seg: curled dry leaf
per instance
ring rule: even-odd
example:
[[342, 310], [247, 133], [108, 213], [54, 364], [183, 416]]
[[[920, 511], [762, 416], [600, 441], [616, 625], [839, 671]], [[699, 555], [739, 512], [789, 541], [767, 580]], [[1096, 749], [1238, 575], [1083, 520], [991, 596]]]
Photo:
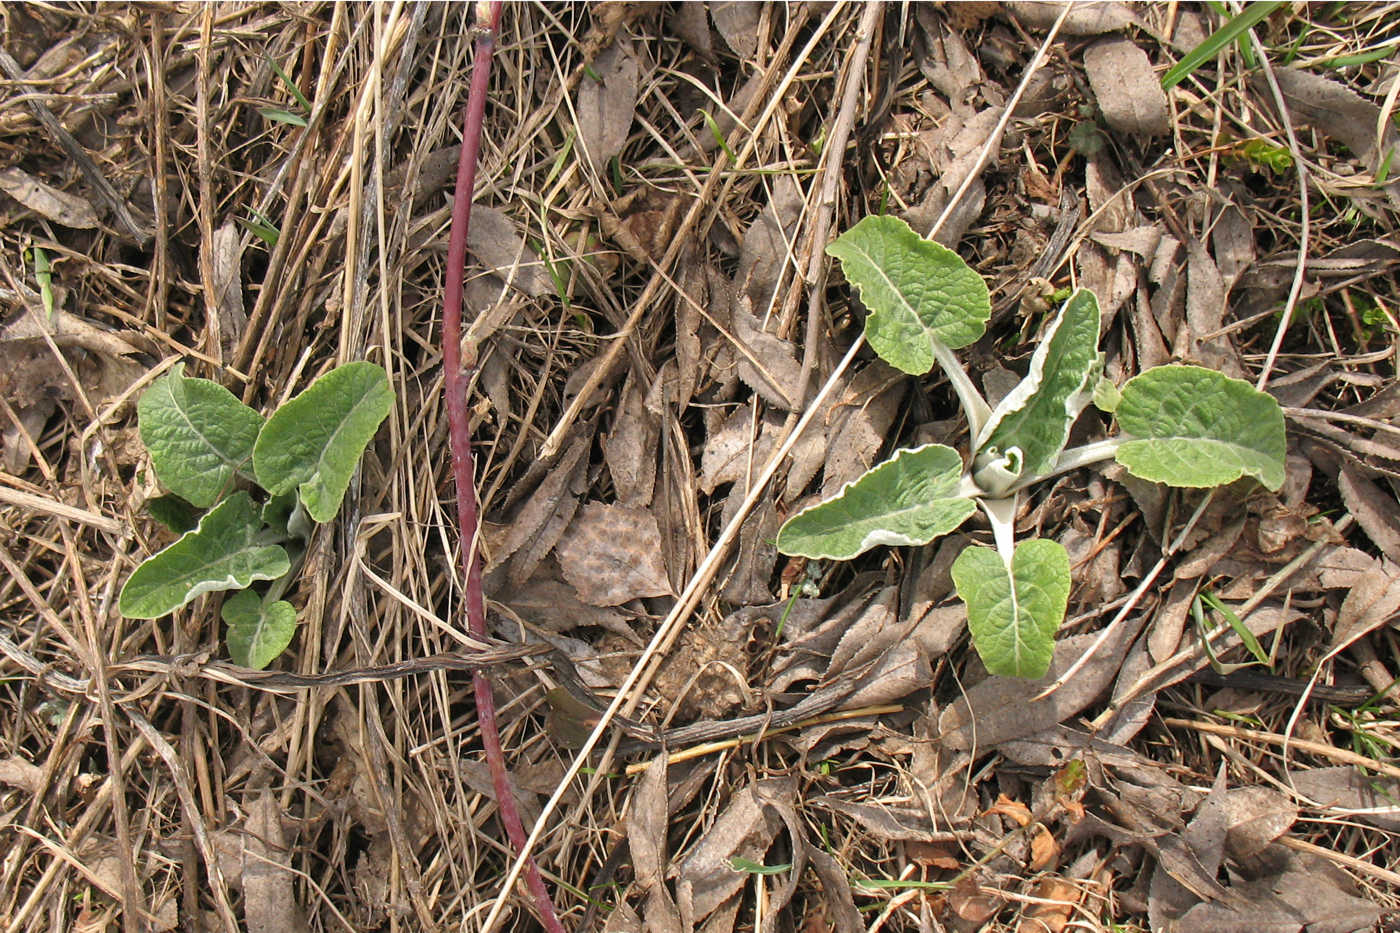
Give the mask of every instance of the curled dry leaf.
[[675, 595], [661, 559], [661, 539], [657, 520], [650, 511], [589, 501], [582, 507], [555, 547], [555, 552], [565, 579], [574, 586], [583, 601], [598, 606], [615, 606], [634, 598]]
[[32, 795], [40, 794], [44, 790], [43, 769], [17, 756], [0, 759], [0, 784], [16, 787], [26, 791]]
[[[800, 409], [806, 397], [806, 387], [801, 384], [802, 368], [793, 343], [765, 331], [757, 317], [741, 307], [736, 309], [733, 319], [733, 334], [737, 342], [738, 372], [741, 379], [772, 405], [787, 411], [796, 411]], [[741, 298], [741, 305], [747, 305], [747, 301]]]
[[237, 225], [231, 221], [224, 224], [216, 230], [209, 245], [211, 252], [210, 262], [213, 290], [213, 308], [209, 309], [211, 326], [216, 329], [219, 345], [226, 360], [232, 357], [236, 346], [246, 329], [248, 320], [245, 309], [241, 278], [241, 235]]
[[1347, 818], [1354, 818], [1393, 832], [1400, 832], [1400, 781], [1364, 773], [1351, 765], [1290, 772], [1290, 777], [1294, 788], [1316, 804]]
[[630, 798], [626, 822], [628, 844], [631, 852], [635, 884], [646, 897], [645, 917], [647, 930], [663, 933], [680, 933], [683, 927], [679, 912], [664, 883], [664, 873], [669, 863], [667, 844], [668, 801], [666, 755], [663, 751], [644, 772]]
[[732, 51], [742, 59], [747, 60], [755, 55], [759, 38], [758, 33], [762, 4], [753, 0], [718, 0], [709, 4], [710, 14], [716, 29]]
[[701, 455], [700, 490], [707, 495], [713, 493], [716, 487], [725, 483], [738, 482], [747, 486], [748, 481], [760, 472], [777, 445], [777, 437], [782, 428], [782, 420], [771, 412], [761, 420], [756, 419], [753, 403], [748, 403], [738, 408], [708, 435]]
[[1097, 42], [1084, 52], [1084, 65], [1096, 99], [1109, 126], [1118, 131], [1141, 137], [1165, 136], [1171, 129], [1166, 95], [1146, 53], [1131, 41], [1120, 37]]
[[596, 174], [603, 175], [610, 160], [620, 154], [629, 136], [636, 109], [641, 68], [631, 42], [619, 38], [598, 56], [591, 67], [597, 78], [586, 75], [579, 83], [576, 104], [578, 124], [578, 141]]
[[[1060, 34], [1070, 36], [1099, 35], [1123, 29], [1136, 23], [1137, 19], [1128, 3], [1116, 2], [1075, 2], [1069, 5], [1073, 8], [1061, 27]], [[1061, 2], [1033, 2], [1026, 0], [1004, 4], [1024, 26], [1034, 30], [1046, 31], [1054, 24], [1066, 4]]]
[[529, 247], [513, 221], [504, 212], [479, 205], [473, 208], [468, 239], [468, 248], [487, 269], [504, 279], [508, 279], [517, 289], [532, 297], [539, 297], [553, 293], [554, 286], [537, 253]]
[[633, 507], [645, 507], [652, 501], [657, 467], [656, 451], [660, 433], [660, 421], [646, 406], [644, 396], [634, 377], [629, 377], [620, 397], [612, 428], [603, 443], [604, 454], [617, 496], [618, 504]]
[[766, 853], [784, 824], [783, 817], [770, 805], [774, 799], [792, 799], [796, 793], [795, 778], [785, 777], [751, 783], [737, 792], [707, 831], [678, 861], [677, 897], [683, 913], [698, 922], [725, 903], [747, 883], [749, 875], [733, 868], [730, 861], [734, 856], [762, 865]]
[[1056, 643], [1051, 667], [1043, 678], [1033, 681], [1003, 677], [989, 677], [971, 688], [964, 696], [944, 709], [939, 719], [940, 741], [953, 750], [987, 750], [1003, 742], [1032, 735], [1063, 721], [1083, 709], [1103, 691], [1118, 671], [1124, 648], [1137, 633], [1133, 625], [1126, 625], [1107, 643], [1103, 645], [1077, 674], [1050, 696], [1040, 700], [1032, 700], [1071, 666], [1087, 649], [1097, 635], [1070, 636]]
[[75, 229], [91, 229], [99, 226], [99, 218], [91, 200], [72, 195], [48, 185], [16, 167], [0, 170], [0, 189], [25, 207], [58, 224]]
[[1394, 495], [1388, 495], [1354, 463], [1346, 463], [1341, 466], [1338, 483], [1344, 503], [1371, 540], [1392, 561], [1400, 563], [1400, 519], [1396, 518], [1400, 507]]
[[245, 832], [241, 871], [244, 914], [249, 933], [295, 933], [308, 928], [295, 900], [293, 885], [295, 877], [288, 864], [289, 854], [281, 823], [281, 809], [270, 789], [265, 788], [250, 805]]

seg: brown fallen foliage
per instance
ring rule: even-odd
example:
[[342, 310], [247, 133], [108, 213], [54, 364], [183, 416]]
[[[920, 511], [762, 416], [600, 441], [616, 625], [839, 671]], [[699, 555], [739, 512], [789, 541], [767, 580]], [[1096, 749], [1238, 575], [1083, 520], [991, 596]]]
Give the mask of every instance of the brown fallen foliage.
[[[496, 54], [467, 268], [466, 334], [492, 639], [467, 636], [450, 490], [438, 314], [472, 40], [469, 5], [183, 4], [0, 7], [0, 794], [0, 926], [5, 930], [441, 930], [534, 928], [500, 823], [466, 670], [491, 662], [514, 793], [565, 927], [616, 930], [1392, 930], [1400, 902], [1400, 790], [1395, 679], [1400, 672], [1400, 445], [1396, 15], [1384, 4], [1283, 5], [1166, 90], [1161, 77], [1223, 23], [1206, 7], [1078, 5], [1030, 69], [1062, 9], [1056, 4], [708, 4], [509, 5]], [[1068, 548], [1077, 580], [1051, 674], [1035, 684], [988, 678], [968, 646], [947, 567], [979, 523], [925, 549], [879, 549], [848, 565], [784, 559], [772, 544], [781, 521], [902, 445], [956, 441], [965, 430], [941, 375], [909, 379], [863, 352], [817, 399], [863, 324], [863, 310], [821, 250], [833, 236], [870, 212], [892, 212], [956, 250], [989, 279], [995, 311], [987, 337], [961, 354], [990, 395], [1023, 370], [1057, 290], [1076, 283], [1099, 294], [1109, 377], [1180, 359], [1264, 384], [1288, 414], [1289, 479], [1276, 495], [1242, 483], [1207, 496], [1143, 484], [1110, 468], [1068, 474], [1030, 500], [1017, 523]], [[121, 619], [114, 596], [134, 565], [172, 539], [144, 508], [159, 493], [136, 430], [134, 400], [177, 361], [266, 412], [336, 363], [367, 357], [386, 366], [399, 400], [292, 592], [300, 631], [271, 676], [227, 666], [216, 595], [155, 623]], [[1268, 670], [1248, 654], [1229, 618], [1213, 597], [1260, 639]], [[598, 749], [576, 763], [575, 749], [618, 699]]]

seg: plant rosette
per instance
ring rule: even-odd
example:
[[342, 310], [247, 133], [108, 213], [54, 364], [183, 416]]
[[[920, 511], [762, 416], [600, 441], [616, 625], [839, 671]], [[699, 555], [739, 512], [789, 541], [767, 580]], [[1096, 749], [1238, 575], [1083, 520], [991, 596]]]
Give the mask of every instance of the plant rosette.
[[238, 590], [221, 606], [230, 658], [239, 665], [262, 670], [285, 650], [296, 631], [295, 607], [282, 598], [300, 568], [313, 525], [330, 521], [338, 511], [358, 462], [394, 402], [386, 371], [371, 362], [353, 362], [328, 372], [266, 419], [214, 381], [186, 377], [180, 364], [145, 390], [137, 406], [139, 431], [159, 483], [170, 493], [149, 503], [152, 515], [182, 536], [138, 566], [123, 586], [117, 605], [124, 616], [150, 620], [170, 614], [205, 593]]
[[[1177, 487], [1203, 488], [1225, 485], [1247, 476], [1276, 491], [1284, 481], [1285, 435], [1283, 414], [1275, 399], [1244, 382], [1194, 365], [1168, 365], [1149, 369], [1117, 387], [1103, 377], [1099, 308], [1094, 294], [1082, 288], [1069, 296], [1046, 328], [1023, 379], [993, 408], [977, 390], [953, 352], [983, 336], [992, 311], [984, 279], [952, 251], [924, 238], [898, 218], [871, 215], [827, 246], [868, 309], [864, 338], [885, 361], [909, 374], [922, 374], [938, 364], [947, 375], [969, 423], [972, 450], [967, 462], [956, 449], [938, 443], [898, 451], [829, 498], [794, 515], [780, 528], [776, 546], [787, 555], [846, 561], [878, 545], [920, 546], [955, 530], [978, 508], [988, 515], [995, 547], [970, 546], [955, 559], [950, 573], [966, 609], [973, 644], [991, 674], [1027, 678], [1043, 677], [1051, 662], [1056, 632], [1064, 620], [1071, 584], [1069, 556], [1061, 544], [1046, 539], [1015, 542], [1013, 524], [1022, 491], [1040, 481], [1102, 461], [1115, 460], [1136, 477]], [[1066, 450], [1072, 426], [1090, 403], [1115, 417], [1118, 432], [1106, 439]]]

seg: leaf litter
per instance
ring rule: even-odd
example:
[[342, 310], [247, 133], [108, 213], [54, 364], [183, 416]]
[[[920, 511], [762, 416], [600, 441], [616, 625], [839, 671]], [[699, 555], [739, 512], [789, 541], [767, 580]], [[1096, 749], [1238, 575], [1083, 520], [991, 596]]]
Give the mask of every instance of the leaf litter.
[[[1395, 203], [1387, 61], [1336, 64], [1396, 40], [1381, 6], [1282, 8], [1256, 26], [1293, 122], [1291, 142], [1267, 80], [1236, 43], [1164, 93], [1160, 75], [1224, 22], [1211, 10], [1079, 5], [984, 164], [979, 159], [1037, 45], [1062, 11], [1059, 4], [889, 5], [873, 20], [870, 61], [848, 112], [841, 85], [861, 37], [858, 8], [709, 4], [520, 8], [507, 12], [472, 235], [474, 393], [495, 637], [550, 646], [547, 659], [500, 676], [508, 756], [526, 813], [533, 815], [572, 755], [544, 699], [574, 666], [586, 717], [598, 715], [863, 322], [864, 309], [838, 276], [807, 282], [810, 251], [868, 214], [894, 213], [924, 233], [974, 174], [939, 235], [991, 281], [995, 311], [989, 336], [964, 352], [976, 378], [1023, 371], [1056, 289], [1086, 284], [1100, 295], [1109, 376], [1120, 386], [1147, 366], [1185, 359], [1258, 381], [1289, 409], [1290, 456], [1284, 490], [1227, 489], [1182, 533], [1201, 499], [1082, 469], [1028, 502], [1017, 523], [1066, 545], [1076, 565], [1061, 672], [1122, 612], [1113, 636], [1058, 690], [985, 676], [970, 650], [948, 570], [952, 555], [987, 534], [978, 518], [938, 549], [883, 548], [854, 565], [779, 561], [771, 542], [781, 521], [913, 440], [959, 444], [943, 378], [910, 378], [860, 355], [755, 503], [688, 623], [626, 700], [633, 730], [574, 787], [540, 854], [575, 920], [596, 899], [595, 928], [996, 929], [1067, 929], [1090, 917], [1129, 928], [1318, 930], [1378, 927], [1397, 909], [1395, 789], [1373, 769], [1327, 760], [1320, 746], [1384, 764], [1395, 743], [1396, 605]], [[0, 515], [5, 524], [6, 803], [27, 831], [13, 834], [6, 911], [16, 929], [78, 928], [83, 901], [135, 920], [212, 906], [184, 893], [190, 821], [263, 868], [225, 868], [240, 919], [329, 930], [411, 917], [457, 926], [497, 892], [505, 857], [469, 700], [453, 673], [282, 695], [200, 675], [199, 648], [223, 638], [217, 598], [190, 603], [177, 630], [86, 628], [161, 536], [140, 506], [157, 491], [131, 437], [133, 387], [154, 366], [181, 361], [264, 413], [334, 359], [391, 359], [401, 399], [389, 443], [366, 459], [346, 516], [315, 549], [316, 573], [289, 591], [308, 650], [288, 670], [359, 669], [458, 649], [460, 595], [441, 517], [449, 513], [434, 327], [447, 182], [460, 140], [445, 125], [466, 94], [465, 13], [423, 5], [361, 19], [231, 7], [207, 21], [169, 6], [133, 11], [118, 25], [80, 8], [7, 10], [7, 50], [120, 197], [162, 225], [146, 248], [106, 226], [68, 152], [30, 107], [6, 111], [0, 330], [6, 425]], [[135, 750], [142, 740], [56, 676], [89, 677], [97, 654], [119, 704], [138, 703], [189, 760], [211, 765], [188, 814], [167, 772], [94, 754], [95, 722]], [[1196, 680], [1209, 665], [1192, 605], [1208, 590], [1244, 619], [1290, 692]], [[617, 341], [623, 350], [554, 458], [539, 456], [567, 404]], [[314, 104], [307, 127], [264, 121], [246, 102], [287, 99], [269, 57]], [[824, 200], [823, 149], [840, 120], [854, 125], [833, 200]], [[1372, 704], [1296, 703], [1314, 674], [1320, 686], [1375, 693]], [[1253, 661], [1221, 614], [1208, 612], [1217, 660]], [[724, 737], [692, 762], [666, 762], [695, 726]], [[135, 903], [111, 854], [125, 833], [139, 868]], [[1297, 159], [1309, 169], [1310, 229], [1299, 227]], [[1164, 717], [1233, 728], [1228, 737], [1163, 724]], [[74, 508], [120, 524], [122, 536], [72, 518]], [[24, 256], [37, 246], [52, 260], [47, 285]], [[1292, 729], [1314, 752], [1263, 742]], [[1076, 792], [1056, 791], [1057, 775], [1081, 766]], [[269, 243], [244, 224], [260, 214], [276, 231]], [[616, 756], [652, 765], [631, 779]]]

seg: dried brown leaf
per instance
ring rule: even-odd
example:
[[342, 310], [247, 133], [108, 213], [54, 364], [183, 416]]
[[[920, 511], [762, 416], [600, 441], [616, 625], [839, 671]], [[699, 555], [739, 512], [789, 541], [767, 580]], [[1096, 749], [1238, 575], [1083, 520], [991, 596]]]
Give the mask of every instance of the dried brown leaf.
[[[822, 900], [827, 912], [827, 918], [834, 923], [834, 933], [861, 933], [865, 928], [861, 914], [854, 904], [850, 883], [846, 872], [837, 860], [817, 845], [803, 839], [808, 862], [820, 880], [822, 887]], [[828, 931], [832, 927], [822, 926], [821, 931]]]
[[74, 229], [91, 229], [99, 226], [99, 218], [91, 200], [69, 194], [46, 184], [17, 167], [11, 167], [0, 172], [0, 190], [27, 208], [55, 223]]
[[1222, 336], [1202, 341], [1201, 336], [1218, 332], [1223, 324], [1226, 308], [1226, 287], [1218, 268], [1199, 241], [1193, 240], [1188, 243], [1188, 277], [1185, 324], [1176, 335], [1176, 355], [1236, 378], [1242, 377], [1244, 372], [1228, 339]]
[[632, 855], [635, 884], [646, 896], [645, 916], [647, 929], [663, 933], [679, 933], [684, 929], [679, 912], [664, 883], [664, 873], [669, 863], [666, 837], [668, 825], [668, 796], [666, 755], [663, 751], [647, 768], [631, 794], [626, 820], [628, 844]]
[[1096, 42], [1084, 52], [1084, 65], [1096, 99], [1108, 125], [1118, 131], [1145, 138], [1167, 134], [1171, 128], [1166, 95], [1146, 53], [1131, 41], [1120, 37]]
[[295, 899], [293, 884], [296, 878], [289, 866], [289, 853], [281, 822], [281, 809], [270, 789], [264, 789], [249, 805], [245, 830], [241, 872], [245, 921], [250, 933], [291, 933], [308, 928]]
[[601, 176], [612, 158], [620, 154], [627, 141], [636, 110], [641, 69], [635, 50], [629, 41], [620, 38], [602, 52], [593, 62], [592, 69], [598, 78], [586, 75], [579, 83], [576, 102], [578, 125], [578, 142], [589, 160], [594, 172]]
[[[770, 497], [758, 503], [740, 528], [738, 545], [731, 566], [732, 567], [720, 597], [733, 605], [758, 605], [770, 603], [774, 597], [770, 585], [778, 557], [775, 541], [780, 524], [775, 502]], [[742, 485], [734, 484], [726, 498], [722, 514], [722, 522], [727, 523], [738, 511], [748, 492]]]
[[841, 814], [852, 819], [876, 839], [887, 842], [932, 842], [941, 838], [938, 827], [933, 824], [926, 810], [884, 802], [860, 803], [844, 796], [831, 795], [808, 798], [804, 805]]
[[[995, 130], [1001, 115], [1002, 107], [988, 107], [966, 118], [954, 113], [937, 129], [920, 137], [920, 144], [927, 152], [931, 169], [937, 180], [929, 188], [920, 202], [905, 213], [904, 217], [916, 231], [922, 233], [930, 229], [969, 175], [979, 166], [980, 154]], [[973, 222], [981, 213], [986, 201], [986, 185], [979, 176], [970, 186], [947, 219], [935, 238], [942, 245], [954, 250]]]
[[[551, 467], [545, 471], [534, 490], [520, 507], [507, 525], [486, 526], [487, 539], [490, 546], [486, 555], [489, 562], [488, 569], [499, 565], [539, 535], [564, 500], [573, 498], [576, 508], [577, 494], [570, 492], [571, 479], [584, 462], [584, 455], [591, 448], [592, 432], [585, 432], [573, 440]], [[528, 572], [517, 583], [529, 577]]]
[[[1227, 290], [1232, 288], [1236, 282], [1255, 260], [1256, 254], [1254, 234], [1250, 221], [1240, 207], [1231, 202], [1222, 209], [1211, 232], [1211, 241], [1214, 258]], [[1248, 192], [1241, 192], [1240, 197], [1246, 196]]]
[[[1289, 68], [1276, 69], [1275, 77], [1286, 101], [1292, 118], [1303, 120], [1340, 142], [1359, 157], [1369, 170], [1377, 171], [1383, 158], [1400, 144], [1400, 135], [1387, 120], [1379, 148], [1377, 144], [1377, 127], [1380, 120], [1380, 109], [1344, 84], [1312, 71]], [[1265, 87], [1260, 89], [1265, 91], [1263, 98], [1272, 104], [1272, 98]]]
[[1400, 613], [1400, 571], [1395, 564], [1383, 560], [1381, 565], [1363, 575], [1347, 595], [1339, 609], [1331, 646], [1333, 650], [1352, 642], [1393, 619]]
[[1371, 540], [1392, 561], [1400, 563], [1400, 518], [1396, 518], [1400, 508], [1394, 495], [1389, 495], [1354, 463], [1343, 463], [1337, 481], [1344, 503]]
[[491, 272], [509, 281], [513, 286], [531, 297], [540, 297], [554, 293], [554, 286], [537, 253], [529, 247], [513, 220], [504, 212], [477, 204], [472, 210], [468, 241], [468, 247], [474, 256]]
[[804, 202], [802, 190], [790, 176], [782, 175], [773, 181], [768, 205], [753, 220], [744, 234], [735, 281], [741, 302], [747, 300], [747, 308], [736, 304], [735, 313], [736, 318], [745, 310], [766, 317], [783, 270], [789, 263], [795, 247], [792, 242]]
[[17, 756], [11, 756], [0, 760], [0, 784], [16, 787], [26, 791], [33, 796], [44, 791], [43, 769]]
[[792, 798], [796, 792], [795, 778], [785, 777], [753, 782], [739, 790], [709, 828], [678, 861], [677, 898], [683, 914], [696, 922], [706, 917], [741, 889], [748, 881], [748, 874], [733, 869], [729, 860], [735, 856], [763, 864], [765, 855], [784, 823], [782, 816], [769, 804], [776, 798]]
[[985, 924], [992, 920], [1002, 907], [1004, 902], [993, 894], [983, 891], [972, 875], [966, 875], [959, 879], [948, 894], [948, 902], [954, 913], [962, 920], [975, 925]]
[[1065, 929], [1074, 910], [1084, 897], [1084, 892], [1080, 887], [1057, 878], [1045, 878], [1038, 882], [1032, 894], [1038, 901], [1027, 909], [1017, 928], [1017, 933], [1060, 933]]
[[701, 456], [700, 490], [707, 495], [713, 493], [716, 487], [724, 483], [737, 482], [745, 486], [760, 472], [776, 447], [776, 439], [782, 428], [782, 422], [776, 415], [771, 413], [760, 420], [756, 419], [753, 404], [747, 403], [734, 410], [720, 425], [707, 436]]
[[949, 748], [960, 751], [989, 749], [1003, 742], [1032, 735], [1063, 721], [1083, 709], [1101, 693], [1117, 672], [1122, 659], [1122, 649], [1136, 633], [1130, 624], [1102, 646], [1082, 669], [1062, 687], [1043, 700], [1032, 700], [1071, 666], [1097, 636], [1081, 635], [1061, 639], [1056, 645], [1051, 665], [1045, 677], [1033, 681], [999, 677], [988, 677], [968, 690], [966, 694], [944, 709], [939, 720], [940, 740]]
[[[771, 405], [787, 411], [799, 410], [805, 400], [806, 390], [801, 381], [802, 367], [792, 342], [778, 337], [765, 331], [757, 317], [741, 307], [736, 309], [733, 318], [733, 334], [738, 345], [738, 373], [740, 378]], [[747, 304], [747, 299], [742, 299], [740, 304]]]
[[624, 616], [616, 610], [587, 604], [579, 599], [574, 588], [558, 577], [552, 559], [541, 565], [541, 570], [519, 585], [510, 587], [496, 597], [525, 620], [547, 632], [562, 633], [578, 627], [597, 626], [616, 633], [630, 632]]
[[225, 359], [230, 359], [247, 326], [248, 320], [245, 308], [242, 286], [241, 251], [241, 233], [237, 225], [231, 221], [224, 224], [214, 232], [211, 248], [210, 267], [212, 274], [214, 308], [210, 309]]
[[1223, 803], [1226, 828], [1226, 846], [1231, 856], [1238, 859], [1250, 858], [1260, 852], [1292, 826], [1298, 817], [1298, 807], [1286, 796], [1266, 786], [1247, 786], [1228, 789], [1225, 793]]
[[[1137, 21], [1129, 4], [1118, 2], [1099, 2], [1076, 2], [1069, 4], [1072, 8], [1060, 30], [1060, 35], [1079, 36], [1098, 35], [1126, 28]], [[1042, 31], [1048, 30], [1055, 22], [1066, 4], [1061, 2], [1031, 2], [1023, 0], [1004, 4], [1021, 23], [1031, 29]]]
[[1348, 818], [1355, 818], [1393, 832], [1400, 832], [1400, 781], [1363, 773], [1352, 765], [1290, 772], [1289, 776], [1296, 790], [1319, 805]]
[[656, 456], [660, 430], [660, 419], [647, 408], [644, 395], [634, 377], [629, 377], [618, 401], [612, 429], [603, 442], [604, 454], [620, 506], [646, 507], [653, 497], [657, 463]]
[[747, 60], [755, 55], [759, 38], [758, 31], [762, 8], [762, 4], [753, 0], [718, 0], [709, 4], [710, 14], [716, 29], [729, 47], [740, 59]]
[[684, 3], [675, 5], [668, 24], [668, 29], [687, 43], [699, 56], [707, 61], [714, 61], [714, 51], [706, 5], [701, 3]]
[[595, 502], [585, 503], [554, 549], [565, 579], [574, 586], [583, 601], [598, 606], [615, 606], [634, 598], [675, 595], [662, 562], [660, 532], [655, 516], [649, 511]]
[[832, 409], [827, 429], [828, 443], [823, 473], [822, 492], [823, 497], [832, 495], [874, 466], [910, 382], [878, 359], [858, 372]]
[[[954, 25], [950, 28], [934, 11], [932, 6], [920, 4], [913, 8], [926, 41], [927, 54], [918, 58], [918, 66], [926, 78], [955, 108], [966, 105], [970, 91], [979, 87], [985, 80], [980, 63]], [[964, 7], [970, 4], [957, 4], [944, 9], [950, 14], [955, 7]]]

